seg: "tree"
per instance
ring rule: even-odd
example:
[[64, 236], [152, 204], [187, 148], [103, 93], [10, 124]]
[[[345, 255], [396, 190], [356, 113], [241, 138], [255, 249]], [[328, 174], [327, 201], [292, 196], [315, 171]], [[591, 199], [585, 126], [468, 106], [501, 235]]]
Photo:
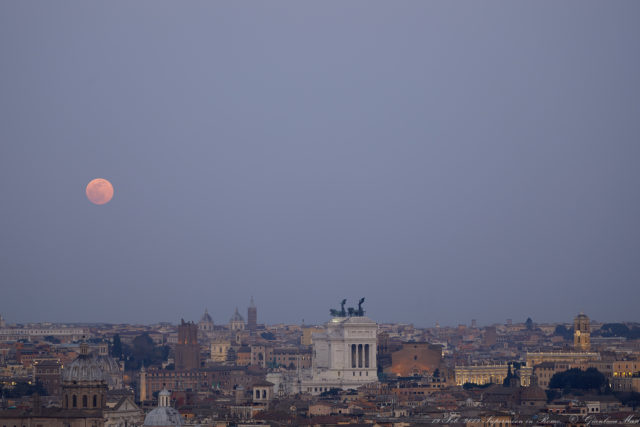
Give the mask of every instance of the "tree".
[[526, 319], [525, 325], [527, 330], [533, 330], [533, 326], [534, 326], [532, 319], [530, 317]]
[[569, 370], [554, 374], [549, 383], [549, 388], [554, 389], [576, 389], [585, 390], [594, 389], [599, 390], [603, 389], [607, 386], [607, 382], [605, 376], [595, 368], [589, 368], [584, 371], [578, 368], [574, 368]]
[[330, 388], [329, 390], [325, 391], [320, 394], [320, 397], [335, 397], [339, 396], [342, 390], [339, 388]]
[[640, 393], [636, 392], [620, 392], [615, 394], [616, 398], [620, 400], [623, 405], [632, 407], [635, 412], [637, 407], [640, 407]]
[[34, 393], [41, 395], [47, 395], [46, 391], [40, 382], [36, 382], [35, 384], [24, 381], [20, 381], [15, 384], [12, 388], [0, 388], [0, 395], [9, 398], [18, 398], [26, 396], [30, 396]]
[[601, 335], [605, 337], [624, 337], [628, 339], [636, 339], [640, 338], [640, 328], [634, 326], [630, 327], [624, 324], [620, 323], [607, 323], [609, 324], [604, 324], [598, 332]]
[[116, 357], [114, 358], [120, 359], [122, 356], [122, 341], [120, 341], [120, 334], [115, 334], [113, 337], [113, 342], [111, 345], [111, 356]]
[[545, 392], [547, 396], [547, 403], [549, 403], [558, 398], [561, 397], [561, 392], [556, 389], [549, 389], [545, 391]]
[[557, 325], [554, 331], [554, 336], [560, 336], [564, 338], [566, 340], [570, 340], [573, 336], [574, 331], [573, 328], [567, 328], [563, 325]]
[[121, 340], [119, 334], [114, 334], [113, 339], [111, 351], [111, 356], [118, 359], [122, 357], [123, 355], [123, 350]]
[[126, 360], [125, 364], [127, 370], [136, 370], [141, 368], [143, 362], [146, 366], [157, 365], [167, 359], [169, 352], [169, 347], [165, 346], [156, 346], [152, 339], [146, 332], [133, 339], [132, 348], [123, 344], [123, 353]]
[[486, 388], [492, 385], [492, 383], [487, 383], [480, 385], [475, 383], [467, 382], [463, 384], [463, 389], [468, 390], [473, 388], [477, 388], [481, 389]]
[[630, 329], [625, 325], [621, 323], [609, 323], [603, 325], [600, 330], [601, 335], [605, 337], [626, 337], [629, 335]]
[[134, 338], [133, 343], [133, 358], [136, 360], [145, 361], [145, 364], [150, 363], [153, 356], [154, 348], [155, 346], [153, 341], [147, 333], [144, 333]]

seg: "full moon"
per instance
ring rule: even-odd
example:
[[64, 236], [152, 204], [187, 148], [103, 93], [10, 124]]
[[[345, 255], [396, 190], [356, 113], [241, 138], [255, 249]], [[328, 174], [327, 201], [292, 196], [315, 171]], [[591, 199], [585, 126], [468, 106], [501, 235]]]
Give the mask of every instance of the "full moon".
[[101, 178], [96, 178], [89, 182], [86, 188], [86, 193], [88, 200], [97, 205], [103, 205], [107, 203], [112, 199], [114, 192], [113, 186], [108, 180]]

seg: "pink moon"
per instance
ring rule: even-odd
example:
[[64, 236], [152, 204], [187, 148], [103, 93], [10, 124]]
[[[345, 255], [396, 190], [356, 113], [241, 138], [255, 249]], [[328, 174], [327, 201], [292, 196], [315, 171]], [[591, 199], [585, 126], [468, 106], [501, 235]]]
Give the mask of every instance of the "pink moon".
[[89, 200], [93, 203], [97, 205], [103, 205], [107, 203], [112, 199], [114, 192], [113, 186], [108, 180], [101, 178], [96, 178], [89, 182], [86, 188], [86, 195]]

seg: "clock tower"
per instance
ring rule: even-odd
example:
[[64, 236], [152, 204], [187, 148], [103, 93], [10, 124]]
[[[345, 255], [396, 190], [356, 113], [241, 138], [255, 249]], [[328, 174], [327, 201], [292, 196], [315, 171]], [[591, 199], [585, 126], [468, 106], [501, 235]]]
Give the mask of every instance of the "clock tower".
[[590, 351], [590, 321], [588, 317], [581, 312], [574, 320], [574, 349], [577, 351]]

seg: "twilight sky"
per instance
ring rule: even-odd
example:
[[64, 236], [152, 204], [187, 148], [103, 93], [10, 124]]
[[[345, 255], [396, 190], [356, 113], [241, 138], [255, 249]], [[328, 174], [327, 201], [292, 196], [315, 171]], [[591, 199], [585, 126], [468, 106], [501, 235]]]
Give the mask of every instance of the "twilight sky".
[[[420, 326], [467, 324], [474, 318], [482, 325], [506, 320], [569, 321], [581, 310], [596, 320], [638, 320], [640, 294], [640, 1], [539, 1], [513, 2], [385, 1], [246, 2], [240, 1], [142, 2], [29, 1], [0, 1], [0, 312], [8, 322], [45, 321], [143, 322], [197, 320], [207, 307], [216, 323], [226, 323], [237, 305], [244, 315], [251, 295], [256, 299], [260, 322], [324, 322], [343, 297], [353, 306], [362, 295], [368, 315], [376, 321], [412, 322]], [[97, 176], [111, 180], [116, 191], [113, 200], [103, 207], [90, 204], [83, 190]]]

